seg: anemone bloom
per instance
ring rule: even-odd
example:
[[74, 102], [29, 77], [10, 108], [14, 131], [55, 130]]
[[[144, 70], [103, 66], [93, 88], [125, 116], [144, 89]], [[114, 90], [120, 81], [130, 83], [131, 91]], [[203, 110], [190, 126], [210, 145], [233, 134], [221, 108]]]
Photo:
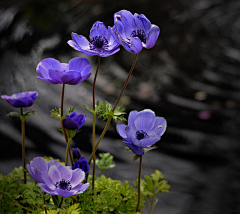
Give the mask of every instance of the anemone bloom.
[[47, 82], [53, 84], [63, 84], [76, 85], [85, 80], [92, 74], [88, 72], [91, 70], [91, 66], [88, 60], [84, 58], [78, 57], [77, 57], [70, 60], [69, 64], [65, 63], [61, 63], [57, 60], [52, 58], [48, 58], [41, 61], [38, 65], [36, 71], [43, 76], [36, 77], [39, 79]]
[[90, 167], [87, 160], [85, 159], [87, 158], [82, 157], [80, 159], [75, 162], [73, 167], [72, 168], [73, 170], [77, 168], [78, 168], [82, 169], [86, 174], [90, 171], [89, 170]]
[[84, 36], [76, 34], [77, 33], [72, 33], [72, 40], [69, 40], [68, 43], [72, 48], [82, 53], [89, 55], [97, 55], [103, 57], [107, 57], [119, 51], [120, 50], [119, 45], [112, 36], [110, 31], [106, 28], [103, 22], [99, 21], [95, 22], [91, 29], [90, 34], [90, 41], [87, 40]]
[[10, 96], [4, 95], [1, 96], [2, 99], [7, 100], [5, 101], [11, 105], [11, 106], [16, 107], [28, 107], [32, 105], [33, 105], [34, 101], [38, 96], [38, 92], [34, 91], [29, 91], [27, 92], [23, 92], [14, 94]]
[[78, 130], [82, 127], [86, 120], [87, 116], [88, 115], [78, 114], [75, 112], [73, 112], [67, 116], [63, 121], [64, 127], [70, 130], [75, 130], [80, 131]]
[[57, 195], [65, 197], [68, 197], [72, 195], [75, 195], [83, 193], [89, 186], [89, 183], [84, 184], [80, 183], [84, 180], [85, 176], [85, 172], [78, 168], [77, 168], [73, 170], [69, 167], [65, 166], [60, 166], [58, 167], [54, 165], [52, 165], [46, 173], [46, 171], [42, 172], [42, 178], [44, 182], [45, 183], [39, 183], [39, 185], [44, 192], [51, 195]]
[[148, 49], [153, 47], [155, 44], [158, 38], [160, 31], [159, 27], [153, 24], [142, 14], [140, 15], [136, 13], [133, 16], [131, 12], [124, 10], [122, 10], [114, 14], [114, 26], [111, 28], [109, 27], [115, 40], [123, 46], [126, 50], [135, 54], [139, 53], [142, 49], [143, 47]]
[[129, 115], [128, 122], [128, 126], [123, 124], [118, 124], [117, 127], [117, 131], [122, 138], [125, 145], [137, 155], [143, 155], [144, 153], [144, 149], [145, 149], [149, 150], [153, 144], [160, 140], [161, 137], [164, 133], [166, 129], [166, 120], [162, 117], [156, 117], [154, 112], [150, 109], [146, 109], [140, 112], [136, 111], [131, 111]]
[[61, 163], [55, 160], [51, 160], [47, 162], [44, 158], [40, 157], [36, 157], [29, 163], [31, 164], [27, 164], [27, 168], [30, 175], [34, 180], [40, 183], [42, 183], [44, 182], [41, 176], [42, 171], [43, 172], [47, 172], [52, 165], [55, 165], [57, 167], [62, 166]]

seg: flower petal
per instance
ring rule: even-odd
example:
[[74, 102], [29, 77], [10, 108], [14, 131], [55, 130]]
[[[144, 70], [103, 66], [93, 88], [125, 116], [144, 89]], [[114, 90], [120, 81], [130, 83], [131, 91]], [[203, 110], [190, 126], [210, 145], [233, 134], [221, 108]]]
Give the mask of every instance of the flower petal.
[[49, 189], [53, 190], [57, 187], [55, 185], [56, 183], [55, 181], [54, 183], [47, 172], [43, 172], [42, 175], [41, 175], [44, 182], [42, 183], [45, 183], [48, 187]]
[[59, 166], [58, 169], [59, 173], [60, 171], [61, 177], [61, 178], [65, 180], [69, 180], [69, 182], [72, 178], [72, 170], [69, 168], [65, 166]]
[[72, 33], [72, 37], [73, 41], [75, 41], [78, 46], [80, 50], [86, 50], [90, 49], [89, 42], [84, 36], [76, 34], [77, 33]]
[[135, 126], [137, 130], [141, 130], [147, 133], [152, 129], [155, 123], [155, 114], [152, 110], [148, 109], [146, 109], [142, 111], [137, 114], [134, 121]]
[[123, 142], [124, 142], [126, 146], [128, 146], [131, 151], [137, 155], [143, 155], [144, 153], [144, 152], [141, 148], [136, 146], [131, 143], [130, 144], [128, 139], [124, 139]]
[[54, 165], [52, 165], [49, 169], [48, 174], [50, 177], [53, 183], [56, 184], [60, 179], [61, 181], [61, 175], [56, 166]]
[[[51, 70], [50, 69], [49, 74], [51, 78], [52, 79], [56, 81], [61, 84], [69, 84], [67, 83], [74, 79], [74, 76], [69, 72], [63, 72], [55, 70]], [[81, 74], [80, 75], [81, 77]]]
[[59, 195], [64, 197], [68, 197], [74, 194], [74, 192], [72, 191], [65, 190], [61, 189], [57, 189], [55, 190], [58, 196]]
[[43, 183], [39, 183], [39, 185], [44, 192], [50, 195], [58, 195], [56, 191], [54, 190], [49, 189], [47, 185]]
[[155, 123], [153, 128], [152, 129], [148, 134], [151, 135], [155, 135], [155, 134], [159, 136], [160, 138], [163, 135], [166, 129], [166, 125], [167, 126], [165, 118], [161, 117], [156, 117], [155, 119]]
[[55, 165], [57, 167], [62, 166], [62, 165], [59, 161], [53, 160], [51, 160], [47, 162], [48, 166], [48, 170], [52, 165]]
[[107, 37], [107, 33], [108, 33], [106, 28], [103, 22], [97, 21], [93, 24], [93, 25], [90, 31], [90, 38], [92, 39], [97, 36]]
[[132, 53], [136, 54], [140, 52], [143, 48], [142, 41], [137, 37], [132, 37], [131, 40], [131, 44], [130, 49]]
[[41, 71], [43, 71], [42, 69], [44, 69], [46, 71], [51, 70], [49, 69], [54, 70], [61, 70], [61, 63], [57, 60], [53, 58], [46, 58], [48, 59], [44, 59], [38, 64], [37, 68], [37, 72], [39, 73], [40, 65], [42, 68], [41, 67]]
[[41, 172], [47, 171], [48, 170], [48, 166], [46, 160], [44, 158], [40, 157], [36, 157], [30, 162], [30, 166], [36, 169]]
[[156, 134], [155, 136], [150, 136], [141, 140], [140, 141], [142, 145], [141, 147], [143, 147], [143, 148], [147, 146], [150, 146], [154, 144], [158, 141], [160, 140], [160, 136], [159, 138]]
[[142, 15], [138, 15], [137, 19], [138, 17], [138, 21], [139, 20], [143, 23], [144, 29], [146, 33], [148, 33], [151, 27], [152, 26], [150, 21], [147, 19], [145, 15], [141, 14]]
[[81, 169], [77, 168], [78, 169], [74, 169], [72, 172], [72, 178], [70, 182], [72, 186], [72, 188], [73, 188], [83, 181], [85, 178], [85, 174]]
[[134, 110], [136, 111], [132, 111], [129, 113], [128, 122], [128, 126], [130, 126], [135, 132], [138, 131], [135, 126], [134, 122], [135, 118], [138, 113], [138, 111]]
[[[69, 62], [69, 71], [77, 71], [81, 73], [82, 71], [85, 67], [90, 65], [89, 59], [88, 61], [86, 58], [78, 57], [76, 57], [72, 59]], [[90, 68], [89, 71], [91, 68], [90, 66]]]
[[36, 77], [36, 78], [47, 82], [53, 84], [58, 84], [58, 82], [56, 80], [46, 79], [40, 76]]
[[126, 131], [126, 129], [128, 126], [124, 124], [117, 124], [116, 128], [119, 135], [123, 138], [127, 138]]
[[150, 29], [149, 33], [147, 37], [146, 46], [147, 49], [152, 48], [155, 44], [158, 38], [160, 32], [160, 28], [158, 26], [154, 25], [152, 25]]

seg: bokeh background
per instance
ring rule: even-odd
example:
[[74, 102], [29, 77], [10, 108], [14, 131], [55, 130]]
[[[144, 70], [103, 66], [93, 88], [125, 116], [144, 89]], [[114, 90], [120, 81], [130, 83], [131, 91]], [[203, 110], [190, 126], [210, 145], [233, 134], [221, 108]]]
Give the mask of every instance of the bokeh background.
[[[152, 23], [158, 25], [161, 31], [158, 41], [152, 49], [142, 51], [139, 55], [137, 63], [121, 102], [126, 108], [127, 113], [134, 110], [152, 109], [159, 116], [165, 117], [168, 123], [167, 131], [156, 145], [158, 149], [145, 154], [143, 158], [143, 175], [150, 175], [156, 169], [161, 171], [172, 187], [169, 193], [159, 194], [155, 214], [205, 214], [240, 213], [240, 145], [239, 141], [240, 115], [239, 103], [240, 99], [240, 1], [230, 0], [171, 0], [167, 1], [149, 0], [124, 0], [120, 1], [106, 0], [40, 0], [5, 0], [0, 2], [0, 93], [9, 95], [19, 92], [33, 90], [38, 91], [39, 95], [31, 109], [35, 110], [36, 114], [30, 118], [26, 126], [26, 150], [28, 162], [36, 156], [50, 156], [64, 160], [66, 143], [58, 128], [60, 124], [57, 118], [50, 118], [50, 110], [55, 107], [60, 107], [61, 85], [52, 85], [37, 79], [36, 66], [44, 58], [52, 57], [67, 63], [71, 58], [79, 56], [88, 58], [92, 65], [92, 74], [96, 71], [97, 57], [89, 57], [74, 50], [66, 44], [71, 37], [71, 31], [87, 37], [94, 22], [98, 20], [104, 22], [106, 26], [113, 26], [113, 14], [125, 8], [133, 13], [145, 14]], [[96, 89], [96, 98], [101, 101], [106, 100], [114, 105], [135, 56], [122, 48], [118, 53], [107, 58], [102, 58]], [[12, 118], [5, 116], [8, 112], [17, 110], [0, 99], [0, 173], [7, 174], [16, 166], [21, 166], [21, 131], [19, 118]], [[83, 107], [83, 104], [91, 106], [93, 74], [88, 80], [76, 86], [66, 85], [64, 109], [75, 107], [76, 112], [88, 115], [86, 123], [79, 134], [72, 141], [72, 147], [78, 146], [85, 157], [89, 157], [91, 150], [92, 115]], [[138, 161], [134, 162], [129, 158], [132, 154], [124, 151], [124, 145], [116, 131], [116, 124], [112, 122], [107, 133], [99, 147], [98, 152], [110, 152], [114, 157], [116, 167], [105, 171], [105, 175], [122, 181], [128, 180], [132, 183], [137, 178]], [[97, 135], [98, 137], [106, 124], [98, 119], [97, 124]]]

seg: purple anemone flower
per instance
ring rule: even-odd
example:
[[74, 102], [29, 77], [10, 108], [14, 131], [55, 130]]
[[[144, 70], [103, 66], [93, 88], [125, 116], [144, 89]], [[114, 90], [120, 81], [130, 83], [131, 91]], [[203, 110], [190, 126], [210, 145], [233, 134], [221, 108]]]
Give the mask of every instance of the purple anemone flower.
[[27, 168], [30, 175], [34, 180], [40, 183], [42, 183], [44, 182], [41, 175], [42, 172], [48, 172], [49, 168], [53, 165], [55, 165], [57, 167], [62, 166], [61, 163], [55, 160], [51, 160], [47, 162], [44, 158], [40, 157], [36, 157], [29, 163], [31, 164], [27, 164]]
[[65, 63], [61, 63], [57, 60], [53, 58], [48, 58], [41, 61], [38, 65], [36, 71], [43, 76], [36, 77], [39, 79], [47, 82], [53, 84], [63, 84], [76, 85], [85, 80], [92, 74], [88, 72], [91, 70], [91, 66], [88, 60], [84, 58], [78, 57], [77, 57], [70, 60], [69, 64]]
[[160, 140], [161, 137], [164, 133], [166, 129], [166, 120], [162, 117], [156, 117], [154, 112], [150, 109], [146, 109], [140, 112], [136, 111], [131, 111], [129, 115], [128, 121], [128, 125], [120, 124], [117, 125], [117, 131], [122, 138], [125, 145], [129, 147], [129, 149], [137, 155], [143, 155], [144, 153], [144, 149], [145, 149], [149, 150], [153, 144]]
[[1, 96], [2, 99], [7, 100], [5, 101], [11, 105], [11, 106], [16, 107], [28, 107], [32, 105], [33, 105], [34, 101], [38, 96], [38, 92], [34, 91], [29, 91], [27, 92], [23, 92], [14, 94], [10, 96], [4, 95]]
[[86, 175], [89, 171], [89, 169], [90, 167], [87, 160], [85, 159], [87, 158], [82, 157], [80, 159], [75, 162], [73, 167], [72, 168], [73, 170], [77, 168], [78, 168], [82, 169], [85, 173]]
[[99, 21], [95, 22], [90, 31], [90, 41], [87, 40], [84, 36], [76, 34], [77, 33], [72, 33], [72, 40], [69, 40], [68, 43], [72, 48], [78, 51], [87, 55], [97, 55], [103, 57], [107, 57], [111, 55], [112, 55], [120, 50], [119, 45], [112, 36], [110, 31], [106, 28], [103, 22]]
[[60, 166], [58, 167], [54, 165], [52, 165], [46, 173], [46, 171], [42, 172], [42, 178], [44, 182], [45, 183], [39, 183], [39, 185], [44, 192], [51, 195], [57, 195], [65, 197], [68, 197], [72, 195], [75, 195], [83, 193], [89, 186], [89, 183], [82, 184], [81, 182], [85, 179], [85, 175], [84, 171], [78, 168], [77, 168], [73, 170], [69, 167], [67, 166]]
[[110, 28], [113, 36], [117, 42], [121, 44], [126, 50], [135, 54], [139, 53], [142, 49], [143, 47], [148, 49], [153, 47], [155, 44], [158, 38], [160, 32], [160, 28], [157, 26], [153, 24], [142, 14], [140, 15], [136, 13], [133, 16], [131, 12], [130, 12], [126, 10], [122, 10], [114, 14], [114, 27]]
[[88, 115], [78, 114], [75, 112], [73, 112], [69, 114], [63, 121], [64, 127], [67, 129], [71, 130], [75, 130], [80, 131], [78, 130], [82, 127], [86, 120], [87, 116]]

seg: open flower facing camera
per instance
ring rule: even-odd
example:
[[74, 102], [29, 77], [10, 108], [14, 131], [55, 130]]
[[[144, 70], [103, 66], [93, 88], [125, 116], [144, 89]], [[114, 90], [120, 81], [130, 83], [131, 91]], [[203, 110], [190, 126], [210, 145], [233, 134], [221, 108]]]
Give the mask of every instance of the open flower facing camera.
[[[152, 214], [157, 201], [156, 194], [169, 191], [170, 187], [165, 180], [160, 180], [164, 177], [159, 170], [141, 180], [141, 171], [143, 154], [154, 148], [154, 144], [160, 140], [166, 129], [166, 120], [162, 117], [157, 117], [153, 111], [149, 109], [141, 111], [131, 111], [128, 118], [128, 125], [118, 124], [117, 131], [122, 138], [125, 145], [135, 154], [133, 160], [139, 159], [139, 170], [136, 182], [137, 190], [130, 186], [128, 181], [124, 183], [104, 176], [105, 171], [115, 167], [113, 156], [108, 153], [99, 154], [101, 160], [96, 158], [96, 151], [111, 123], [112, 119], [116, 122], [125, 121], [125, 108], [118, 106], [135, 66], [138, 55], [143, 48], [149, 49], [154, 46], [158, 38], [160, 31], [159, 27], [153, 24], [142, 14], [132, 13], [124, 9], [114, 14], [114, 26], [106, 28], [103, 22], [98, 21], [94, 23], [90, 31], [89, 41], [85, 36], [72, 33], [72, 39], [67, 42], [73, 49], [85, 54], [98, 57], [98, 63], [92, 85], [92, 108], [81, 103], [89, 112], [92, 116], [92, 153], [88, 160], [81, 156], [80, 147], [89, 143], [90, 139], [79, 138], [75, 142], [79, 148], [71, 149], [70, 145], [76, 134], [80, 134], [81, 129], [86, 121], [87, 115], [75, 113], [74, 108], [64, 109], [64, 95], [65, 85], [76, 85], [86, 80], [90, 85], [91, 81], [87, 80], [90, 76], [91, 65], [88, 59], [80, 57], [71, 58], [69, 63], [63, 63], [53, 58], [47, 58], [38, 63], [36, 70], [39, 74], [37, 78], [51, 84], [62, 84], [62, 89], [60, 106], [51, 110], [51, 117], [57, 117], [61, 124], [59, 135], [63, 134], [66, 145], [65, 156], [65, 163], [49, 158], [35, 157], [26, 167], [25, 150], [25, 124], [30, 114], [34, 114], [33, 110], [23, 114], [23, 107], [31, 106], [38, 95], [37, 91], [31, 91], [14, 94], [12, 96], [2, 95], [1, 97], [14, 107], [20, 107], [21, 113], [10, 112], [9, 116], [17, 116], [21, 118], [22, 132], [22, 153], [23, 167], [14, 170], [7, 176], [0, 175], [0, 213], [43, 213], [47, 214], [78, 213], [117, 213], [140, 214], [144, 206], [144, 201], [149, 207], [149, 214]], [[121, 91], [114, 105], [106, 101], [95, 101], [95, 89], [101, 57], [108, 57], [119, 51], [121, 46], [135, 55], [132, 65]], [[96, 141], [96, 128], [97, 118], [107, 120], [104, 129]], [[53, 154], [61, 158], [62, 148], [59, 150], [55, 149]], [[95, 170], [96, 166], [101, 170], [101, 175], [95, 176], [99, 172]], [[27, 181], [30, 177], [36, 182]], [[75, 95], [74, 100], [79, 100]]]
[[105, 26], [103, 22], [97, 21], [92, 27], [91, 31], [90, 32], [90, 40], [88, 41], [84, 36], [76, 34], [77, 33], [72, 33], [72, 40], [68, 41], [68, 43], [71, 47], [80, 52], [89, 55], [97, 55], [103, 57], [107, 57], [111, 55], [112, 55], [120, 50], [118, 41], [117, 43], [111, 34], [111, 33]]
[[139, 156], [144, 154], [144, 149], [148, 149], [146, 150], [152, 149], [151, 145], [153, 145], [158, 141], [159, 141], [161, 137], [164, 133], [166, 129], [166, 120], [162, 117], [156, 117], [154, 112], [149, 109], [144, 110], [139, 112], [137, 111], [131, 111], [129, 115], [128, 121], [128, 125], [120, 124], [117, 125], [117, 131], [122, 138], [125, 145], [129, 147], [129, 149], [137, 155], [139, 155]]

